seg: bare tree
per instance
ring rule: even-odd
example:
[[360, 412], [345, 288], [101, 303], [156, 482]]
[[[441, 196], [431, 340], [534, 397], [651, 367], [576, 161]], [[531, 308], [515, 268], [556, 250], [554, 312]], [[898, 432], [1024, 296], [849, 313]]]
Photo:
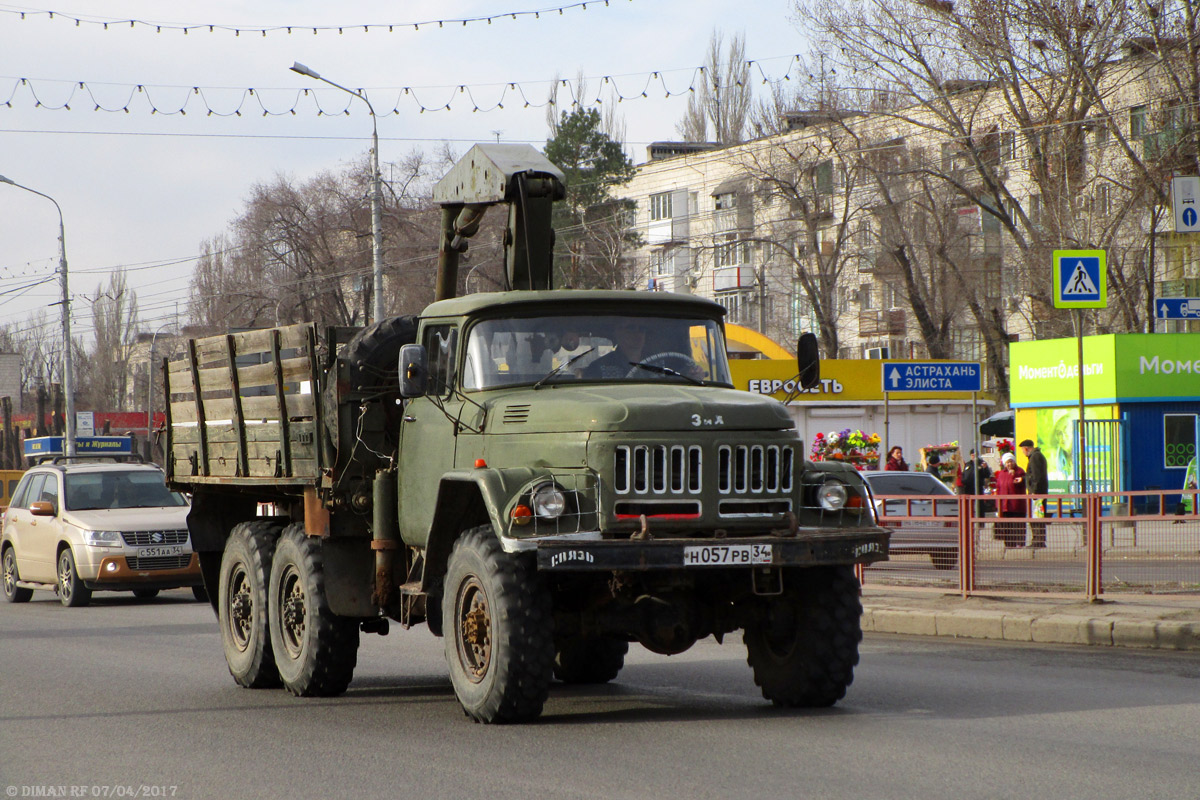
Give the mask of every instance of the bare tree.
[[130, 361], [138, 327], [138, 309], [136, 293], [128, 287], [124, 270], [118, 270], [112, 274], [104, 290], [97, 288], [91, 298], [94, 338], [93, 351], [81, 363], [81, 386], [87, 399], [94, 408], [121, 411], [127, 410], [133, 379]]
[[711, 36], [700, 83], [689, 96], [687, 109], [683, 118], [677, 125], [677, 131], [682, 140], [694, 142], [715, 141], [726, 145], [735, 144], [743, 140], [752, 100], [749, 67], [745, 58], [745, 34], [737, 34], [731, 37], [727, 50], [723, 54], [724, 34], [715, 29]]

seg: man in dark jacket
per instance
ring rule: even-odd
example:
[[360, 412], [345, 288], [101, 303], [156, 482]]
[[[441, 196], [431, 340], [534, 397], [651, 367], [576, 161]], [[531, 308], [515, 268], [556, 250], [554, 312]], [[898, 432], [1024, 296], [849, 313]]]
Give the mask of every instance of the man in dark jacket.
[[[1041, 495], [1048, 493], [1048, 465], [1045, 456], [1032, 440], [1026, 439], [1021, 442], [1019, 446], [1028, 460], [1026, 471], [1026, 481], [1027, 493]], [[1046, 522], [1033, 522], [1031, 526], [1031, 541], [1028, 547], [1035, 548], [1046, 548]], [[1040, 508], [1044, 518], [1045, 512], [1045, 500], [1034, 500], [1033, 509]]]

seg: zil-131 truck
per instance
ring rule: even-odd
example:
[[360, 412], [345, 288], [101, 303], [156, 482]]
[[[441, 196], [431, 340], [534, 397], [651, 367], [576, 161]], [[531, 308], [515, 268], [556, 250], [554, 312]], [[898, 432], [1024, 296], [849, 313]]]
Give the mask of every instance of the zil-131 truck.
[[[741, 632], [754, 680], [765, 698], [780, 706], [823, 707], [842, 699], [858, 662], [861, 603], [854, 566], [887, 559], [888, 533], [876, 525], [868, 491], [854, 469], [838, 463], [809, 463], [791, 417], [779, 401], [732, 388], [720, 305], [698, 297], [655, 292], [552, 289], [552, 203], [566, 193], [562, 173], [530, 146], [496, 144], [474, 146], [434, 189], [443, 217], [435, 299], [419, 317], [396, 316], [360, 329], [296, 325], [188, 340], [184, 356], [163, 363], [169, 399], [166, 454], [169, 485], [193, 498], [188, 523], [233, 679], [246, 688], [282, 686], [296, 696], [338, 696], [351, 684], [361, 635], [421, 624], [443, 639], [454, 692], [469, 718], [491, 724], [538, 718], [553, 682], [604, 683], [617, 677], [632, 641], [658, 654], [679, 654], [701, 639]], [[492, 205], [508, 206], [505, 251], [507, 291], [455, 297], [459, 257]], [[797, 368], [808, 387], [819, 379], [814, 336], [801, 339]]]

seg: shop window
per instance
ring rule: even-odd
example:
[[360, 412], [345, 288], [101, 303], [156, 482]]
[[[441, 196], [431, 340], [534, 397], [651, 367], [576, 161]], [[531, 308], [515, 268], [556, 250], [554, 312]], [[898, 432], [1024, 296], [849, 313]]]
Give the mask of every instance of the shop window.
[[1164, 419], [1164, 467], [1170, 469], [1185, 469], [1196, 454], [1196, 430], [1197, 414], [1165, 414]]

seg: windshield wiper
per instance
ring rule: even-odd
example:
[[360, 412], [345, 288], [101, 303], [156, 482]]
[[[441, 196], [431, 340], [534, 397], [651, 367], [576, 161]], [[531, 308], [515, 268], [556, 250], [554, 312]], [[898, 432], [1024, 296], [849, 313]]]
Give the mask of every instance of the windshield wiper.
[[629, 362], [631, 367], [640, 368], [652, 372], [671, 376], [680, 377], [693, 383], [699, 386], [705, 385], [702, 381], [693, 377], [664, 366], [655, 365], [638, 362]]
[[586, 355], [594, 351], [597, 348], [593, 346], [571, 357], [553, 369], [539, 381], [533, 385], [532, 389], [538, 389], [552, 377], [559, 373]]

